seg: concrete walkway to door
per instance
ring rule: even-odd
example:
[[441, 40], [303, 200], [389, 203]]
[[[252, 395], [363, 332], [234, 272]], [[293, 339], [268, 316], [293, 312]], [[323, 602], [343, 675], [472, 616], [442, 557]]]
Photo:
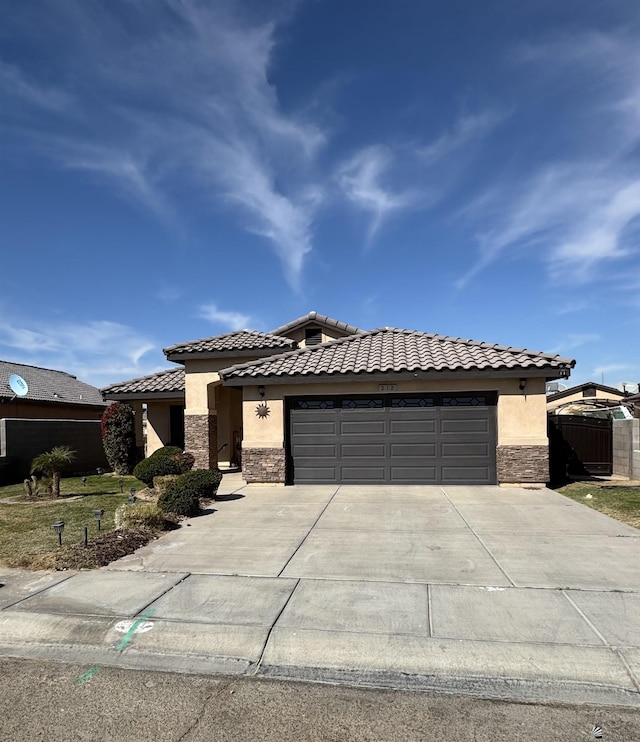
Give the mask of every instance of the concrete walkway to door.
[[[550, 491], [469, 486], [321, 486], [269, 487], [247, 486], [236, 476], [225, 476], [215, 508], [133, 554], [96, 572], [40, 575], [0, 570], [0, 653], [189, 672], [231, 673], [470, 693], [491, 697], [640, 705], [640, 532]], [[130, 640], [122, 648], [122, 630]]]

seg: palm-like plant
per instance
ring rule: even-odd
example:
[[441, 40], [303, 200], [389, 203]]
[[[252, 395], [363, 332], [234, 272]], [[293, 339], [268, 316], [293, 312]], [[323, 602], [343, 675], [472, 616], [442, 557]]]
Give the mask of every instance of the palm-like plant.
[[33, 459], [31, 467], [31, 474], [43, 475], [51, 478], [51, 492], [54, 497], [58, 498], [60, 494], [60, 481], [62, 472], [72, 463], [76, 456], [76, 452], [68, 446], [56, 446], [49, 451], [41, 454]]

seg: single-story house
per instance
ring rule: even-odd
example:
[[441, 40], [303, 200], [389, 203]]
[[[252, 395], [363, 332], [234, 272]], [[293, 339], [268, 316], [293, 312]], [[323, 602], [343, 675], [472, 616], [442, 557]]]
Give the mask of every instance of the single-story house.
[[244, 330], [174, 345], [164, 350], [166, 357], [182, 367], [103, 388], [105, 399], [127, 401], [141, 412], [143, 403], [147, 408], [147, 455], [163, 444], [181, 444], [196, 457], [196, 466], [207, 468], [223, 464], [241, 464], [245, 480], [250, 483], [542, 484], [549, 479], [546, 381], [567, 378], [576, 361], [555, 355], [405, 329], [383, 328], [367, 331], [312, 312], [267, 333]]
[[[99, 389], [79, 380], [74, 376], [63, 371], [7, 361], [0, 361], [0, 484], [21, 479], [29, 473], [31, 460], [37, 455], [57, 445], [68, 445], [77, 451], [74, 468], [78, 473], [107, 466], [100, 433], [100, 420], [106, 406]], [[11, 377], [19, 379], [18, 394], [11, 386]]]
[[559, 413], [562, 408], [576, 406], [610, 406], [619, 405], [628, 395], [618, 389], [594, 382], [588, 382], [562, 390], [547, 395], [547, 411]]

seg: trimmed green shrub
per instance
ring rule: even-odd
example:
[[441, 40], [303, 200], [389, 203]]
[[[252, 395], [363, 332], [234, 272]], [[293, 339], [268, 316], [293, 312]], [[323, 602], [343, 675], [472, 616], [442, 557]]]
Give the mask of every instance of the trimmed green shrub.
[[171, 486], [176, 482], [181, 475], [164, 475], [160, 476], [153, 477], [153, 488], [154, 492], [157, 496], [161, 495]]
[[200, 511], [200, 507], [199, 496], [197, 492], [191, 485], [180, 481], [181, 477], [173, 485], [168, 488], [166, 492], [161, 495], [158, 500], [158, 506], [166, 513], [173, 513], [184, 516], [191, 517], [198, 515]]
[[180, 476], [177, 481], [182, 485], [191, 487], [198, 496], [202, 498], [214, 498], [216, 494], [222, 478], [222, 474], [219, 470], [197, 469], [185, 473]]
[[130, 474], [135, 464], [136, 456], [135, 421], [134, 409], [129, 405], [117, 401], [107, 407], [101, 418], [101, 432], [104, 451], [109, 465], [116, 474], [121, 475]]
[[141, 502], [130, 505], [123, 502], [116, 510], [115, 517], [115, 526], [117, 530], [139, 530], [143, 529], [156, 530], [163, 530], [165, 520], [164, 513], [160, 507], [154, 503], [146, 503]]
[[187, 472], [193, 465], [193, 456], [182, 452], [181, 448], [170, 446], [166, 446], [157, 450], [150, 456], [137, 464], [133, 472], [134, 476], [143, 482], [149, 487], [153, 487], [153, 478], [158, 476], [171, 475], [177, 475]]

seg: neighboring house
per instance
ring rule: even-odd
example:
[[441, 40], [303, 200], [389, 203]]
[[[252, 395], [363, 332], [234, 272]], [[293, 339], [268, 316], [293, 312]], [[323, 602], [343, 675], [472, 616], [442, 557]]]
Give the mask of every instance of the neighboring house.
[[[87, 471], [106, 464], [100, 436], [100, 419], [106, 406], [99, 389], [83, 382], [66, 372], [0, 360], [0, 481], [18, 480], [28, 474], [31, 460], [37, 455], [57, 445], [69, 445], [78, 452], [75, 463], [75, 470]], [[18, 396], [10, 387], [9, 380], [12, 375], [20, 376], [29, 388], [25, 396]]]
[[559, 356], [408, 330], [385, 328], [364, 332], [355, 327], [312, 312], [269, 333], [245, 330], [174, 345], [164, 350], [167, 359], [184, 366], [103, 388], [104, 398], [129, 402], [141, 413], [143, 403], [147, 408], [147, 454], [169, 442], [181, 443], [180, 416], [184, 412], [184, 447], [196, 456], [196, 466], [207, 468], [241, 461], [246, 482], [307, 483], [541, 484], [549, 480], [545, 382], [568, 377], [576, 361]]
[[628, 396], [618, 389], [593, 382], [587, 382], [570, 388], [547, 395], [547, 408], [549, 412], [561, 413], [563, 408], [580, 409], [617, 406]]

